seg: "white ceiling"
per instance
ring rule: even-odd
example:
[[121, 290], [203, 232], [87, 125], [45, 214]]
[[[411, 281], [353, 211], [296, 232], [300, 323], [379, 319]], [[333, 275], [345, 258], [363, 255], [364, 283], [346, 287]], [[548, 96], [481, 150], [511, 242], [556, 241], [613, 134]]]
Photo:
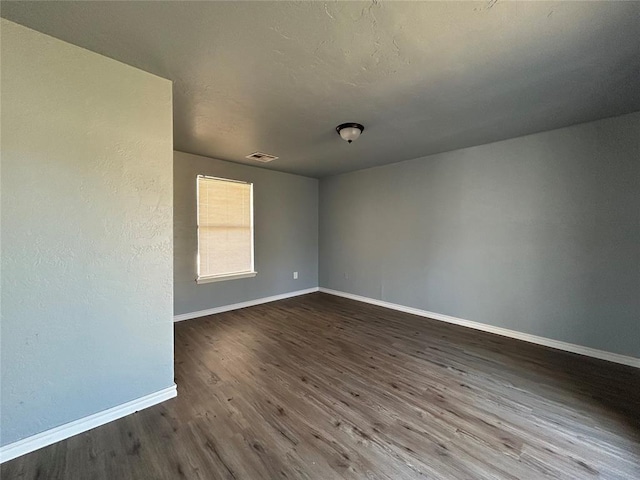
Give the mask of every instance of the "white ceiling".
[[[257, 164], [243, 157], [257, 150], [281, 157], [264, 167], [318, 177], [384, 164], [640, 110], [640, 2], [500, 2], [493, 0], [486, 2], [115, 2], [2, 2], [0, 15], [16, 22], [174, 81], [174, 142], [177, 150], [238, 162]], [[351, 146], [339, 138], [334, 127], [345, 121], [365, 124], [365, 133]]]

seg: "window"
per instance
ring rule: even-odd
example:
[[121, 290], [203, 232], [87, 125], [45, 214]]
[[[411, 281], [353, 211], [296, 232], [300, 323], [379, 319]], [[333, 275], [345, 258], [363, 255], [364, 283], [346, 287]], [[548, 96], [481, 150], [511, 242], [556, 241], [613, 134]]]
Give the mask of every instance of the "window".
[[198, 238], [197, 283], [204, 283], [255, 276], [253, 242], [253, 184], [232, 180], [202, 176], [197, 176], [197, 222]]

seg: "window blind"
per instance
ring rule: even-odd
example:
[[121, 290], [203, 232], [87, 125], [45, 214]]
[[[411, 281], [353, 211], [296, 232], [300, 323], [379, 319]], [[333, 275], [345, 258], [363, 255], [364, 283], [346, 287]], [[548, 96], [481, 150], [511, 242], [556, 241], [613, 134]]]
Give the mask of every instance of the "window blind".
[[198, 200], [198, 278], [225, 276], [253, 272], [253, 243], [252, 184], [217, 178], [198, 176], [197, 182]]

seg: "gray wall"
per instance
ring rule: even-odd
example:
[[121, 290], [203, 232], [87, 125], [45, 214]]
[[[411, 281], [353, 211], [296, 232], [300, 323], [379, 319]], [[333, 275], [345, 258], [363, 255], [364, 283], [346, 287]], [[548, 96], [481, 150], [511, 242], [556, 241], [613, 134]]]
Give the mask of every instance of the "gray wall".
[[[188, 313], [314, 287], [318, 287], [318, 180], [179, 152], [174, 153], [174, 254], [175, 314]], [[196, 227], [196, 178], [199, 174], [240, 180], [254, 183], [255, 266], [258, 273], [255, 277], [197, 285], [195, 281], [196, 275], [197, 234]], [[294, 281], [292, 273], [299, 271], [299, 278]]]
[[4, 445], [168, 387], [173, 385], [172, 263], [172, 115], [170, 82], [4, 20], [1, 25], [2, 76], [1, 81], [1, 351], [0, 443]]
[[630, 356], [640, 357], [640, 113], [633, 114], [323, 179], [320, 186], [320, 286]]

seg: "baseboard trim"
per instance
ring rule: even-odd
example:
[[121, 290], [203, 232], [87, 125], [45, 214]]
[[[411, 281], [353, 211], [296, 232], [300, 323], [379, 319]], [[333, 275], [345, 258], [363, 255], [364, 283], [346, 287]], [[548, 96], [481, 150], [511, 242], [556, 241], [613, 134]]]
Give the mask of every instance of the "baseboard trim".
[[295, 291], [268, 297], [261, 298], [244, 302], [198, 311], [188, 313], [180, 314], [174, 316], [174, 322], [177, 322], [225, 312], [276, 301], [316, 292], [320, 289], [317, 286], [312, 288]]
[[0, 448], [0, 464], [5, 462], [87, 431], [136, 412], [160, 403], [177, 396], [177, 388], [175, 384], [172, 386], [164, 389], [128, 402], [51, 429], [15, 442], [4, 446]]
[[613, 362], [634, 367], [640, 368], [640, 358], [632, 357], [556, 340], [525, 333], [446, 315], [401, 305], [331, 289], [320, 287], [319, 291], [325, 293], [387, 308], [470, 328], [520, 340], [557, 349]]

